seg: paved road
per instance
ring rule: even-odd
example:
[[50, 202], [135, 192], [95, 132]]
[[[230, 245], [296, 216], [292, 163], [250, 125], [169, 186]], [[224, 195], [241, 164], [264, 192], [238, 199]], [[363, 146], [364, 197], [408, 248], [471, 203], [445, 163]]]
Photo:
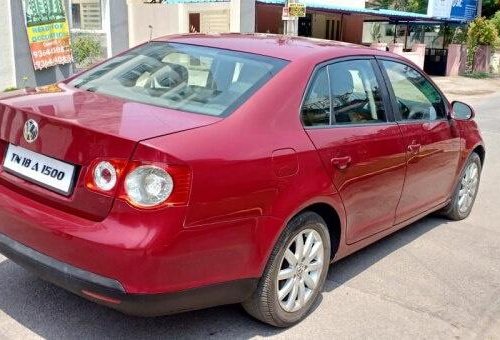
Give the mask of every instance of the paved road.
[[220, 307], [168, 317], [149, 319], [128, 317], [88, 302], [40, 280], [4, 258], [0, 256], [0, 339], [121, 338], [125, 339], [162, 338], [172, 337], [181, 338], [246, 338], [274, 336], [278, 338], [456, 338], [500, 339], [500, 147], [500, 94], [473, 99], [478, 112], [478, 120], [484, 131], [484, 137], [488, 145], [487, 162], [476, 207], [469, 219], [461, 222], [451, 222], [433, 217], [425, 219], [331, 266], [322, 300], [316, 311], [303, 322], [289, 330], [277, 330], [252, 320], [237, 306]]

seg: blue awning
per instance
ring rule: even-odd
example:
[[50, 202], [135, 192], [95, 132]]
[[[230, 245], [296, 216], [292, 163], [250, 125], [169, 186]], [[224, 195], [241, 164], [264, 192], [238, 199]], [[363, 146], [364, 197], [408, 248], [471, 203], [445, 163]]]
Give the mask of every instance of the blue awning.
[[[377, 9], [341, 6], [326, 0], [304, 0], [300, 2], [305, 4], [308, 9], [327, 11], [348, 14], [354, 13], [355, 14], [362, 14], [383, 17], [387, 18], [392, 21], [414, 21], [445, 22], [459, 22], [461, 21], [447, 18], [438, 18], [429, 16], [425, 14], [392, 10], [388, 9]], [[260, 3], [274, 5], [284, 5], [286, 0], [258, 0], [255, 2]]]

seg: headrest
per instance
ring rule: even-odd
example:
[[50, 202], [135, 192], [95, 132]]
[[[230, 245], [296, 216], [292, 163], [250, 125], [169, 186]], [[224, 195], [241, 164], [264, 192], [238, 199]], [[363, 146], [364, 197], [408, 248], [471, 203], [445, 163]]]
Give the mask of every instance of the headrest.
[[351, 94], [354, 92], [354, 84], [352, 74], [346, 69], [335, 68], [331, 75], [331, 80], [332, 94], [334, 97], [338, 97]]
[[163, 87], [174, 87], [188, 80], [188, 72], [187, 68], [183, 66], [178, 64], [166, 63], [164, 67], [163, 67], [158, 71], [153, 74], [154, 79]]

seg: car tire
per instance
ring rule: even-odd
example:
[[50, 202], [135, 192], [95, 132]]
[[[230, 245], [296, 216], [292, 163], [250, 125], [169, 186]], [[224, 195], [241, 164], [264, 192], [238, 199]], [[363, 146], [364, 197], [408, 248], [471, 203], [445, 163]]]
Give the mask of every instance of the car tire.
[[[307, 316], [316, 302], [323, 288], [330, 262], [331, 247], [329, 231], [323, 217], [313, 212], [305, 212], [298, 215], [291, 220], [280, 236], [271, 254], [257, 288], [249, 300], [245, 301], [242, 305], [249, 314], [261, 321], [277, 327], [288, 327], [299, 322]], [[302, 249], [299, 243], [302, 239]]]
[[465, 219], [470, 215], [476, 198], [479, 186], [481, 174], [482, 166], [480, 158], [477, 153], [472, 153], [469, 157], [460, 175], [459, 180], [453, 194], [451, 201], [442, 211], [442, 215], [452, 220], [456, 221]]

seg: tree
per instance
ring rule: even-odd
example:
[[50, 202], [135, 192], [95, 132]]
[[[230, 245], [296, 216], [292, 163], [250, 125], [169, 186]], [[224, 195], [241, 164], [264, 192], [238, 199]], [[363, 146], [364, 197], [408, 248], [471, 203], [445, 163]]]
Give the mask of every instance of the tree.
[[367, 3], [367, 7], [377, 9], [390, 9], [394, 10], [414, 12], [421, 13], [425, 13], [427, 10], [428, 0], [373, 0]]
[[477, 18], [469, 24], [468, 34], [467, 39], [469, 46], [473, 48], [481, 45], [494, 46], [498, 46], [498, 32], [496, 28], [494, 23], [487, 19], [483, 17]]
[[498, 32], [500, 32], [500, 11], [497, 11], [494, 15], [490, 20], [494, 25]]
[[500, 10], [500, 4], [499, 0], [483, 0], [482, 7], [482, 16], [489, 18], [493, 16], [496, 12]]
[[499, 41], [498, 32], [493, 22], [483, 17], [479, 17], [472, 21], [469, 25], [467, 35], [468, 59], [469, 67], [471, 67], [473, 72], [475, 71], [476, 59], [480, 50], [479, 47], [482, 46], [490, 46], [495, 47], [499, 45]]

